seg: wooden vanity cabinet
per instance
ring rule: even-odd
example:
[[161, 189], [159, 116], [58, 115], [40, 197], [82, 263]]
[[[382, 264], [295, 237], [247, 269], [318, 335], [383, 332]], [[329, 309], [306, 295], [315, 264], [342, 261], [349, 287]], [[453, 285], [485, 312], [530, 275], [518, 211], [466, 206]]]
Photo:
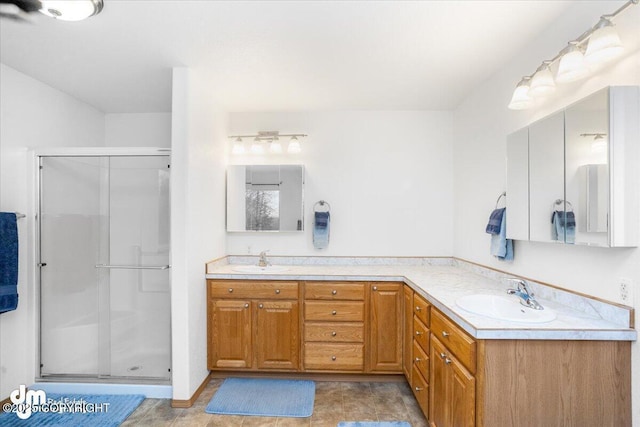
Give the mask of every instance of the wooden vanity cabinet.
[[404, 285], [403, 294], [403, 371], [408, 383], [411, 384], [412, 370], [412, 357], [413, 335], [413, 300], [414, 290], [407, 285]]
[[208, 280], [208, 369], [213, 370], [261, 370], [298, 371], [300, 366], [300, 341], [299, 288], [298, 282], [263, 281], [240, 281]]
[[403, 362], [403, 336], [402, 332], [403, 324], [402, 319], [403, 283], [370, 283], [370, 301], [369, 318], [370, 336], [368, 344], [369, 354], [367, 371], [373, 373], [401, 373]]
[[430, 317], [431, 305], [419, 294], [414, 292], [410, 301], [411, 313], [410, 325], [411, 335], [409, 338], [411, 345], [411, 376], [408, 380], [414, 395], [425, 416], [428, 416], [429, 411], [430, 381], [430, 348], [429, 344], [430, 340]]

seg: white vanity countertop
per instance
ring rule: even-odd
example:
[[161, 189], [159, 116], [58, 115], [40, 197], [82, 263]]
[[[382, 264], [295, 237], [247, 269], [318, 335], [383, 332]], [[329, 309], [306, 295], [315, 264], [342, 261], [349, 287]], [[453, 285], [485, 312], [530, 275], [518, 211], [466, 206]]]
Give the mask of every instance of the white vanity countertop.
[[495, 278], [474, 272], [460, 266], [444, 265], [287, 265], [287, 271], [270, 273], [240, 273], [233, 270], [234, 264], [207, 265], [206, 279], [325, 281], [403, 281], [429, 300], [433, 305], [456, 322], [473, 337], [480, 339], [533, 339], [556, 340], [609, 340], [636, 341], [637, 335], [636, 330], [628, 327], [633, 314], [631, 309], [576, 295], [542, 285], [532, 284], [536, 298], [542, 305], [556, 311], [557, 319], [546, 323], [520, 323], [503, 321], [471, 313], [457, 306], [455, 301], [462, 296], [480, 293], [484, 294], [505, 295], [508, 285]]

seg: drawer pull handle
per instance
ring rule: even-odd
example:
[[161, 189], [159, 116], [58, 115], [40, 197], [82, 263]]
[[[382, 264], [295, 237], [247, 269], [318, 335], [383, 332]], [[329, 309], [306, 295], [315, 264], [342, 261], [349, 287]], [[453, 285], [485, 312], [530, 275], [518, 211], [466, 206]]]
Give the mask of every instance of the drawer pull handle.
[[337, 315], [337, 311], [335, 310], [333, 310], [332, 313], [332, 315]]
[[333, 362], [334, 361], [337, 359], [336, 356], [332, 356], [331, 358]]
[[440, 353], [440, 356], [443, 360], [446, 356], [446, 354], [444, 353]]
[[422, 309], [421, 307], [417, 306], [416, 305], [415, 310], [416, 312], [420, 312]]
[[447, 358], [445, 360], [445, 364], [449, 365], [450, 364], [452, 363], [451, 359]]
[[377, 291], [378, 287], [377, 289], [377, 286], [373, 286], [373, 291]]
[[262, 309], [263, 308], [263, 304], [261, 304], [263, 303], [259, 304], [259, 308]]
[[234, 292], [233, 291], [233, 288], [229, 288], [228, 291], [230, 293]]
[[250, 307], [249, 306], [249, 303], [245, 303], [244, 306], [246, 308]]
[[337, 294], [337, 290], [332, 290], [331, 294], [332, 292], [332, 295], [336, 295]]
[[420, 331], [416, 331], [415, 334], [417, 336], [419, 336], [423, 334], [424, 333]]
[[444, 337], [448, 337], [450, 334], [448, 332], [444, 331], [442, 331], [442, 336]]
[[415, 391], [419, 392], [425, 389], [421, 387], [417, 387], [416, 385], [415, 390]]
[[280, 292], [280, 289], [276, 289], [275, 292], [276, 294], [280, 294], [281, 290]]
[[422, 359], [418, 357], [416, 357], [415, 360], [416, 363], [419, 363]]
[[334, 338], [337, 334], [334, 330], [331, 334]]

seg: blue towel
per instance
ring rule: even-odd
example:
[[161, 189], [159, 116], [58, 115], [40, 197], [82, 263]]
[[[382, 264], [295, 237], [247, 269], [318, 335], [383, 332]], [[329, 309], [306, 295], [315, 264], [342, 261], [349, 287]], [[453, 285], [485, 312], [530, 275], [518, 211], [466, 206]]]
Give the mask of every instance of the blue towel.
[[18, 304], [17, 281], [18, 283], [18, 240], [17, 219], [15, 213], [0, 213], [0, 313], [15, 310]]
[[316, 249], [324, 249], [328, 246], [329, 242], [330, 226], [330, 212], [314, 212], [313, 240], [313, 244]]
[[493, 234], [500, 234], [500, 232], [502, 221], [506, 208], [499, 208], [501, 209], [496, 209], [492, 212], [490, 216], [489, 221], [486, 227], [486, 233]]
[[575, 235], [576, 221], [574, 212], [570, 211], [554, 211], [551, 218], [552, 226], [552, 240], [563, 240], [567, 243], [571, 244], [575, 243]]
[[[491, 242], [490, 253], [502, 261], [512, 261], [514, 256], [513, 253], [513, 243], [511, 239], [506, 239], [506, 208], [497, 209], [492, 212], [489, 223], [490, 223], [487, 227], [487, 234], [495, 213], [495, 216], [500, 215], [500, 223], [498, 233], [491, 233]], [[492, 225], [492, 231], [494, 228]], [[496, 212], [501, 211], [503, 212]]]

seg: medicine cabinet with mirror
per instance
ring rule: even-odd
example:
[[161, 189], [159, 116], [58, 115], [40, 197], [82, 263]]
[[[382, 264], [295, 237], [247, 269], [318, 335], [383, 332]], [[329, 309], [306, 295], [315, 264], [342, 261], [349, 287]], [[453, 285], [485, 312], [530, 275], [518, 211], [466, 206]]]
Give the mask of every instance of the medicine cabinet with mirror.
[[512, 239], [609, 247], [637, 247], [639, 230], [638, 222], [639, 202], [640, 124], [638, 120], [640, 109], [640, 87], [606, 87], [605, 88], [508, 136], [507, 141], [507, 237]]
[[227, 231], [234, 232], [256, 231], [283, 232], [303, 231], [304, 165], [234, 165], [227, 168], [227, 191], [226, 200], [227, 222]]

